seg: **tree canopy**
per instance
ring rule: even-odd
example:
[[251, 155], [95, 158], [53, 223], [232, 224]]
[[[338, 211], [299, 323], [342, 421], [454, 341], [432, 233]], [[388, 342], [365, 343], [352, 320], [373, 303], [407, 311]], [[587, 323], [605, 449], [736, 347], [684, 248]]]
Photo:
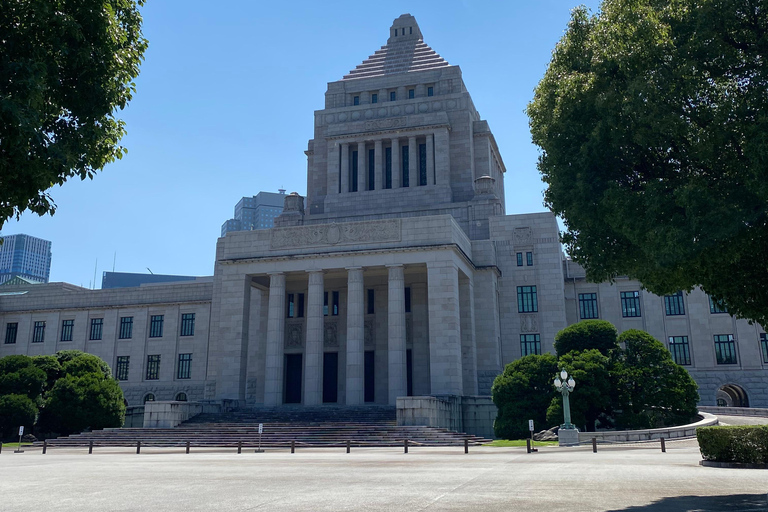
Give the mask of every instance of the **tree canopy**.
[[47, 190], [55, 184], [62, 184], [70, 177], [91, 178], [107, 164], [122, 157], [126, 150], [118, 143], [125, 133], [125, 123], [115, 117], [116, 111], [125, 108], [135, 91], [134, 81], [147, 44], [141, 33], [142, 20], [138, 8], [145, 0], [79, 0], [73, 3], [54, 0], [6, 0], [0, 9], [0, 147], [0, 229], [6, 220], [26, 210], [42, 215], [55, 212], [56, 206]]
[[556, 334], [554, 346], [558, 355], [562, 356], [570, 352], [596, 349], [606, 357], [612, 350], [618, 347], [617, 337], [618, 333], [616, 327], [608, 321], [602, 320], [584, 320], [567, 327]]
[[548, 68], [527, 108], [534, 143], [542, 149], [538, 167], [548, 187], [544, 203], [566, 223], [563, 239], [572, 258], [585, 267], [589, 280], [602, 281], [625, 275], [638, 279], [649, 291], [661, 295], [700, 286], [735, 315], [768, 324], [768, 97], [768, 65], [768, 2], [764, 0], [604, 0], [599, 13], [592, 16], [584, 7], [575, 9], [565, 35], [557, 45]]

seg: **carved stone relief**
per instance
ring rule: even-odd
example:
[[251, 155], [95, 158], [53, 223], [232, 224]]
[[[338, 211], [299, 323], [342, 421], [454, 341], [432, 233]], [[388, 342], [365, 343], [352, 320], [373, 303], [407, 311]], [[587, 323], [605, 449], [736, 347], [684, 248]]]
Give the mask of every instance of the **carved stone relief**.
[[338, 347], [339, 344], [338, 339], [338, 324], [336, 320], [326, 320], [324, 326], [324, 347]]
[[301, 347], [303, 346], [303, 321], [294, 321], [287, 323], [285, 331], [285, 346], [290, 348]]
[[392, 118], [375, 120], [367, 121], [364, 128], [365, 131], [388, 129], [402, 127], [406, 126], [406, 117], [399, 117], [397, 118]]
[[330, 245], [401, 241], [401, 223], [399, 219], [390, 219], [388, 220], [342, 223], [337, 223], [294, 227], [276, 228], [271, 229], [271, 248], [276, 249], [308, 247]]
[[520, 333], [533, 333], [538, 332], [538, 319], [536, 314], [521, 314], [520, 317]]
[[256, 390], [258, 379], [256, 378], [249, 378], [246, 382], [246, 399], [252, 400], [256, 398]]
[[515, 246], [524, 245], [531, 245], [533, 242], [533, 235], [531, 227], [524, 227], [522, 228], [515, 228], [513, 235], [513, 243]]

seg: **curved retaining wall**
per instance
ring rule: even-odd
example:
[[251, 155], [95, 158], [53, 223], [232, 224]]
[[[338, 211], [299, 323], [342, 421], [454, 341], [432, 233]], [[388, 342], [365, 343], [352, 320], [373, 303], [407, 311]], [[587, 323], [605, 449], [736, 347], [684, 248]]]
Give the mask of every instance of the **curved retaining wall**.
[[717, 414], [737, 416], [747, 416], [768, 417], [768, 408], [730, 407], [701, 406], [697, 409], [701, 412], [705, 412], [717, 415]]
[[602, 441], [609, 442], [632, 442], [658, 439], [662, 438], [669, 439], [688, 437], [695, 437], [697, 427], [712, 426], [719, 424], [716, 416], [705, 412], [699, 411], [700, 420], [692, 424], [679, 426], [653, 429], [618, 431], [588, 432], [579, 432], [579, 442], [583, 443], [590, 442], [592, 438], [596, 438], [598, 442]]

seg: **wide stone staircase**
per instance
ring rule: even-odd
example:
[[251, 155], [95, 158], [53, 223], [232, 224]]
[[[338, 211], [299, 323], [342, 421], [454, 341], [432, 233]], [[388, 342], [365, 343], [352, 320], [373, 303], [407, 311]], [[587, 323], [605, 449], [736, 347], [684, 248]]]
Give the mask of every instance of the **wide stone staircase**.
[[445, 429], [421, 426], [396, 426], [396, 408], [381, 406], [351, 407], [323, 407], [295, 407], [259, 408], [216, 414], [200, 414], [174, 428], [111, 428], [48, 440], [49, 447], [65, 447], [88, 446], [92, 442], [94, 447], [119, 446], [136, 446], [139, 441], [143, 447], [183, 447], [189, 442], [190, 447], [256, 447], [259, 443], [258, 424], [263, 424], [261, 447], [289, 447], [292, 443], [296, 448], [311, 447], [342, 447], [348, 444], [353, 447], [402, 446], [407, 438], [409, 446], [462, 446], [466, 440], [471, 446], [486, 443], [490, 440]]

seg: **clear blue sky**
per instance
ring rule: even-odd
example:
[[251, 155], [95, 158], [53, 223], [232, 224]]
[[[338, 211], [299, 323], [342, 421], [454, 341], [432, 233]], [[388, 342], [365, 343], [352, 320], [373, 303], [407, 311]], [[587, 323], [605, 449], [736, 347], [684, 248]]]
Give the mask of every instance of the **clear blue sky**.
[[[536, 169], [538, 150], [532, 145], [524, 110], [549, 61], [552, 49], [563, 34], [576, 0], [557, 0], [484, 2], [468, 0], [361, 2], [322, 1], [292, 2], [169, 0], [149, 0], [142, 10], [145, 36], [149, 41], [133, 101], [119, 116], [126, 121], [128, 134], [122, 142], [129, 152], [122, 160], [107, 166], [93, 181], [72, 181], [51, 191], [59, 209], [53, 217], [24, 214], [19, 222], [7, 221], [3, 234], [25, 233], [53, 241], [51, 279], [90, 287], [96, 267], [96, 288], [100, 287], [102, 271], [111, 270], [116, 253], [116, 271], [193, 275], [212, 275], [216, 242], [222, 222], [233, 216], [234, 206], [241, 197], [282, 188], [306, 194], [306, 144], [313, 135], [313, 111], [322, 109], [327, 82], [336, 81], [385, 43], [392, 20], [407, 11], [416, 17], [426, 42], [452, 65], [459, 65], [477, 110], [490, 123], [506, 165], [507, 214], [542, 211], [543, 184]], [[599, 2], [586, 1], [594, 12]]]

